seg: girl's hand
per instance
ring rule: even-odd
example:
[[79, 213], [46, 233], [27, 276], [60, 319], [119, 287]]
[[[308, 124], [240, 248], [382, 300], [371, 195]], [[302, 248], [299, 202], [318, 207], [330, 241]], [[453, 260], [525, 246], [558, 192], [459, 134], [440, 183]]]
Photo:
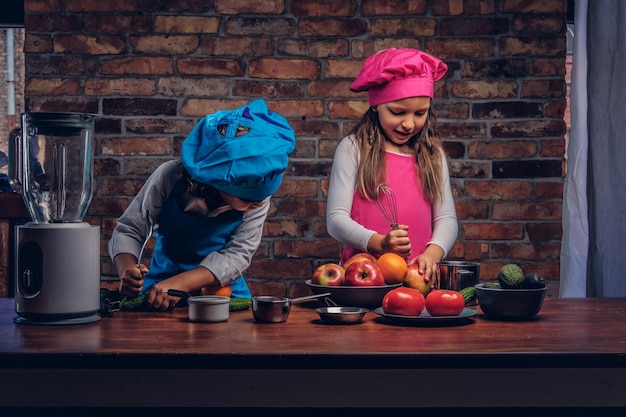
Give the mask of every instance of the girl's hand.
[[409, 262], [409, 264], [417, 264], [420, 274], [423, 274], [426, 282], [428, 282], [432, 279], [437, 276], [439, 270], [437, 264], [442, 258], [444, 253], [442, 249], [435, 245], [429, 245], [424, 252], [419, 255]]
[[405, 258], [411, 253], [411, 244], [408, 235], [408, 225], [398, 225], [398, 228], [390, 231], [384, 237], [382, 241], [382, 252], [393, 252]]
[[148, 268], [143, 264], [138, 265], [134, 264], [125, 268], [120, 278], [120, 294], [124, 296], [133, 297], [137, 296], [142, 289], [144, 282], [143, 278], [144, 274], [148, 272]]

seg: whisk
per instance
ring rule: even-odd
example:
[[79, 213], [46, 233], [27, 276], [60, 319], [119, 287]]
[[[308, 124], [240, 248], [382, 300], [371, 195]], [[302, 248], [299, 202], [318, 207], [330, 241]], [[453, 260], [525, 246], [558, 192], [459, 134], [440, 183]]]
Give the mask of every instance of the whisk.
[[398, 227], [398, 215], [396, 199], [393, 190], [388, 185], [383, 183], [376, 188], [376, 194], [375, 203], [378, 209], [385, 218], [390, 227], [395, 231]]

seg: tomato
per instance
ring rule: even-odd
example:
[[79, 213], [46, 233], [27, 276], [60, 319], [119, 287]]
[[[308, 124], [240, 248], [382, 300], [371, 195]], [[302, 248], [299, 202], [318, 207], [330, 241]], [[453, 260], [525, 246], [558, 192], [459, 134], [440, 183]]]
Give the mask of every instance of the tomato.
[[459, 291], [449, 290], [433, 290], [426, 296], [425, 303], [425, 307], [428, 313], [432, 316], [458, 316], [463, 310], [465, 306], [464, 296]]
[[425, 304], [425, 299], [423, 295], [419, 290], [407, 287], [398, 287], [386, 293], [382, 302], [382, 309], [384, 313], [389, 314], [408, 316], [419, 316], [423, 311]]

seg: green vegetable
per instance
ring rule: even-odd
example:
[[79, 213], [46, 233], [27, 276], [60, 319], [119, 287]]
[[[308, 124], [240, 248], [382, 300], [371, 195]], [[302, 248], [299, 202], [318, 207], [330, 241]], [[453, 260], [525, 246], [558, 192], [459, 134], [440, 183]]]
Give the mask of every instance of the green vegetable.
[[500, 289], [501, 287], [499, 283], [492, 280], [493, 281], [488, 281], [484, 282], [483, 287], [483, 288]]
[[473, 286], [471, 287], [466, 287], [460, 290], [460, 292], [463, 296], [465, 303], [466, 304], [467, 304], [472, 301], [476, 298], [476, 290]]
[[524, 280], [524, 274], [522, 269], [519, 265], [515, 264], [505, 264], [500, 270], [498, 276], [498, 281], [502, 288], [511, 288], [509, 289], [521, 288], [522, 284]]
[[[127, 297], [121, 298], [119, 307], [121, 311], [148, 311], [146, 304], [147, 294], [143, 294], [136, 297]], [[229, 307], [229, 311], [236, 311], [251, 309], [251, 299], [245, 298], [230, 298]], [[119, 292], [113, 292], [106, 290], [101, 290], [101, 300], [104, 297], [109, 297], [112, 299], [120, 299]]]
[[121, 300], [120, 305], [120, 311], [147, 311], [146, 304], [147, 294], [143, 294], [136, 297], [126, 297]]
[[252, 303], [251, 299], [245, 298], [230, 298], [229, 309], [229, 311], [236, 311], [245, 310], [250, 308]]

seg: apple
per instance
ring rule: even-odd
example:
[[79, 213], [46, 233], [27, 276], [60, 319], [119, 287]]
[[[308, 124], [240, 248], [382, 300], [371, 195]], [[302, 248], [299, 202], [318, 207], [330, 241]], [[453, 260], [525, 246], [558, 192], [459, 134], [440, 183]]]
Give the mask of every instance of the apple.
[[342, 265], [344, 269], [346, 269], [354, 262], [358, 260], [369, 260], [373, 262], [376, 262], [377, 258], [372, 254], [365, 252], [361, 253], [357, 253], [348, 258]]
[[343, 267], [338, 264], [334, 263], [327, 263], [319, 266], [314, 270], [311, 281], [314, 284], [328, 286], [339, 286], [343, 285], [345, 276], [345, 271]]
[[425, 297], [431, 292], [432, 288], [432, 280], [426, 281], [424, 274], [419, 273], [419, 268], [417, 264], [409, 264], [407, 274], [405, 277], [404, 282], [404, 286], [415, 289], [419, 290]]
[[345, 271], [345, 276], [344, 285], [353, 286], [382, 286], [386, 284], [381, 270], [375, 262], [367, 259], [362, 259], [351, 263]]

